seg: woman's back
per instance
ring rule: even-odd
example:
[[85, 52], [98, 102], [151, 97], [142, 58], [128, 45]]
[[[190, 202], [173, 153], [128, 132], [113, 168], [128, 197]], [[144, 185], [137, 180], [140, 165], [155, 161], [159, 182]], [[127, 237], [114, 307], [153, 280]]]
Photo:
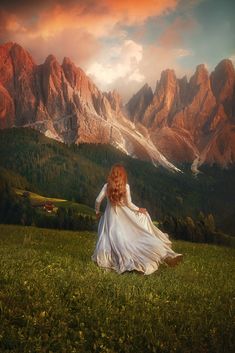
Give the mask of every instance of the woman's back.
[[113, 204], [111, 199], [109, 195], [108, 194], [108, 183], [105, 183], [96, 199], [95, 204], [95, 209], [96, 213], [99, 213], [101, 203], [105, 197], [105, 195], [111, 207], [112, 206], [121, 206], [126, 206], [132, 210], [133, 211], [139, 211], [139, 207], [138, 207], [133, 203], [131, 198], [130, 187], [128, 183], [125, 186], [125, 194], [121, 197], [119, 202], [115, 204]]
[[160, 263], [170, 258], [170, 261], [178, 261], [183, 256], [174, 252], [171, 248], [171, 242], [167, 234], [163, 232], [155, 226], [146, 210], [138, 207], [132, 202], [131, 197], [130, 187], [127, 181], [127, 176], [124, 167], [120, 165], [114, 165], [111, 170], [107, 182], [103, 186], [95, 202], [95, 210], [98, 218], [102, 200], [107, 197], [107, 205], [104, 213], [100, 219], [98, 229], [98, 238], [95, 251], [92, 258], [99, 266], [113, 269], [120, 273], [127, 271], [137, 270], [147, 274], [153, 273], [158, 267]]

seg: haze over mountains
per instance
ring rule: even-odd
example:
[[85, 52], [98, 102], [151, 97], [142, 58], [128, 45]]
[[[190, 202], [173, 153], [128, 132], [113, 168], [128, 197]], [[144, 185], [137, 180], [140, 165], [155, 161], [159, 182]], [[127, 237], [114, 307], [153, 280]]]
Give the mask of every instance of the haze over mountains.
[[87, 75], [68, 58], [64, 58], [61, 66], [53, 55], [49, 55], [42, 65], [37, 65], [29, 53], [16, 43], [11, 42], [0, 46], [0, 128], [30, 126], [42, 132], [47, 136], [68, 143], [108, 143], [135, 157], [152, 161], [156, 165], [161, 165], [171, 170], [180, 170], [175, 166], [183, 162], [193, 163], [193, 168], [205, 163], [210, 165], [214, 163], [226, 168], [235, 162], [235, 74], [233, 65], [230, 60], [222, 60], [210, 75], [204, 65], [199, 65], [195, 73], [188, 82], [186, 78], [178, 79], [173, 70], [168, 69], [163, 72], [154, 92], [147, 84], [131, 98], [127, 105], [123, 106], [121, 98], [116, 91], [107, 93], [100, 91]]

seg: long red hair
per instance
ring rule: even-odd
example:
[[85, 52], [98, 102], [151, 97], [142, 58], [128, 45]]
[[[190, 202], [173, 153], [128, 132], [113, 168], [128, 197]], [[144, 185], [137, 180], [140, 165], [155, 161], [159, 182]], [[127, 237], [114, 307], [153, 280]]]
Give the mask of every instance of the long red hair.
[[126, 195], [127, 174], [125, 168], [120, 164], [117, 164], [113, 165], [108, 176], [107, 183], [107, 195], [112, 205], [117, 205], [121, 203], [122, 199], [124, 199]]

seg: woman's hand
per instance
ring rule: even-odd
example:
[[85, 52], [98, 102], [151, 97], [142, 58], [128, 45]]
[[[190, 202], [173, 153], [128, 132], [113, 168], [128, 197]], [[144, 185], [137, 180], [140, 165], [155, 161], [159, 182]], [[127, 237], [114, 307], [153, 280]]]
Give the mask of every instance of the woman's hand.
[[96, 213], [96, 220], [99, 220], [101, 216], [101, 215], [100, 211], [99, 213]]
[[146, 214], [147, 212], [146, 208], [139, 208], [138, 212]]

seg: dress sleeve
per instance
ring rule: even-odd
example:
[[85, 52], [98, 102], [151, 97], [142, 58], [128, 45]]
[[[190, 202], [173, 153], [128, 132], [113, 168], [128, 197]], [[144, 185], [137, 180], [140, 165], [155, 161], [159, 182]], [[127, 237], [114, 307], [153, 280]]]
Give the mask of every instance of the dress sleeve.
[[95, 201], [95, 213], [98, 214], [100, 210], [100, 207], [101, 203], [105, 196], [106, 195], [107, 183], [102, 187], [102, 188]]
[[130, 187], [128, 183], [126, 186], [126, 195], [127, 207], [134, 211], [138, 211], [139, 210], [139, 206], [138, 208], [134, 203], [133, 204], [131, 198]]

